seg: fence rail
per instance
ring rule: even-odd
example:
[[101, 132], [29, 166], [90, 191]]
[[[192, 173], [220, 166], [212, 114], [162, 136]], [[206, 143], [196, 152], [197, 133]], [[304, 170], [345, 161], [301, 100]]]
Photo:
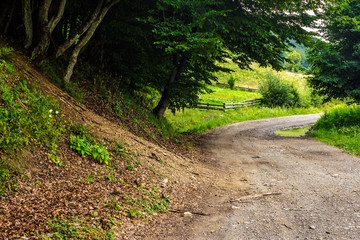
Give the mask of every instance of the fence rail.
[[250, 100], [246, 100], [239, 103], [230, 103], [216, 104], [202, 103], [198, 103], [197, 108], [202, 109], [214, 110], [218, 110], [226, 112], [227, 110], [245, 107], [247, 106], [251, 106], [260, 105], [261, 103], [261, 99], [252, 99]]
[[[234, 86], [235, 89], [238, 89], [243, 91], [254, 92], [258, 92], [259, 90], [254, 88], [246, 87]], [[230, 85], [225, 83], [216, 83], [216, 86], [223, 86], [225, 88], [230, 88]]]

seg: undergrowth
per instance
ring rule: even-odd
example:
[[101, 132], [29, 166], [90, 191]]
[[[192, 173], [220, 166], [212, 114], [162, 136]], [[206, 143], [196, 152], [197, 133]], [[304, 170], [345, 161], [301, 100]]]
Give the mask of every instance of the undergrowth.
[[0, 195], [4, 195], [7, 191], [16, 190], [16, 180], [15, 176], [20, 173], [27, 164], [23, 159], [23, 155], [29, 152], [34, 151], [40, 147], [51, 154], [49, 156], [55, 155], [58, 147], [58, 142], [63, 138], [61, 137], [66, 131], [67, 123], [63, 118], [61, 114], [61, 110], [55, 101], [49, 97], [43, 95], [37, 88], [36, 84], [30, 82], [27, 77], [18, 75], [11, 63], [11, 49], [5, 48], [0, 49], [0, 97]]
[[360, 147], [359, 143], [360, 141], [360, 106], [356, 105], [352, 105], [350, 106], [345, 106], [336, 108], [330, 111], [325, 113], [319, 121], [313, 126], [314, 130], [312, 134], [315, 138], [328, 144], [344, 149], [348, 153], [360, 155]]

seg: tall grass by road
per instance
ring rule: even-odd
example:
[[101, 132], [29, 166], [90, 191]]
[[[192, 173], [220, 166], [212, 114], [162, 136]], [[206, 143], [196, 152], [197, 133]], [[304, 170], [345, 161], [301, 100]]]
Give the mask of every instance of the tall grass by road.
[[348, 153], [360, 155], [360, 106], [356, 105], [349, 106], [338, 107], [327, 112], [323, 116], [314, 126], [314, 130], [312, 136], [321, 141], [333, 146], [335, 146], [345, 150]]

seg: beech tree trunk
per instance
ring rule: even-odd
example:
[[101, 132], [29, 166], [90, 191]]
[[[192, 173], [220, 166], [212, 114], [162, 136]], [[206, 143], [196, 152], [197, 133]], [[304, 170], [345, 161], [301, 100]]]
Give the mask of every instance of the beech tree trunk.
[[104, 0], [100, 0], [94, 12], [88, 21], [74, 34], [67, 39], [63, 44], [59, 46], [55, 54], [55, 59], [59, 57], [77, 41], [78, 41], [83, 34], [88, 30], [98, 16], [104, 3]]
[[50, 5], [51, 7], [52, 0], [43, 0], [41, 7], [40, 5], [39, 18], [41, 33], [40, 41], [38, 44], [34, 49], [32, 54], [32, 58], [36, 58], [45, 56], [50, 45], [51, 34], [61, 19], [63, 15], [66, 3], [66, 0], [61, 0], [57, 9], [58, 9], [57, 14], [52, 17], [50, 21], [49, 20], [49, 16], [48, 16]]
[[23, 19], [25, 31], [25, 33], [24, 48], [27, 49], [32, 45], [33, 37], [33, 28], [32, 13], [30, 1], [32, 0], [22, 0]]
[[77, 62], [78, 56], [83, 47], [87, 44], [95, 32], [97, 28], [111, 7], [120, 2], [120, 0], [116, 0], [112, 1], [107, 0], [104, 7], [103, 7], [101, 12], [96, 18], [91, 25], [88, 30], [87, 30], [85, 35], [75, 47], [70, 58], [66, 72], [64, 79], [65, 82], [68, 83], [73, 73], [74, 66], [75, 66]]
[[171, 91], [174, 85], [178, 80], [180, 77], [182, 72], [183, 72], [187, 58], [186, 55], [182, 56], [179, 62], [180, 55], [178, 54], [177, 54], [174, 61], [174, 67], [171, 74], [169, 79], [164, 89], [160, 100], [157, 106], [153, 109], [153, 113], [156, 117], [160, 119], [163, 118], [164, 114], [170, 103]]
[[16, 1], [14, 0], [11, 9], [8, 19], [8, 20], [4, 28], [4, 29], [3, 33], [6, 34], [7, 34], [10, 24], [12, 20], [16, 4]]

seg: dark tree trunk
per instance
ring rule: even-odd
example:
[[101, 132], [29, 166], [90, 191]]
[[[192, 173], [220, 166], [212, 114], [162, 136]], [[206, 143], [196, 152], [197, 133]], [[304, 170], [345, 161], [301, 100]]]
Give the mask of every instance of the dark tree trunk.
[[12, 20], [14, 14], [16, 3], [16, 1], [14, 0], [13, 3], [8, 19], [8, 20], [4, 28], [4, 29], [3, 33], [6, 34], [7, 34], [8, 30]]
[[163, 118], [164, 114], [170, 103], [171, 91], [173, 87], [176, 83], [180, 77], [182, 72], [184, 69], [187, 59], [186, 54], [181, 57], [181, 60], [179, 55], [178, 53], [175, 57], [174, 62], [174, 67], [171, 74], [169, 79], [164, 89], [160, 100], [157, 106], [153, 109], [153, 113], [156, 117], [160, 119]]
[[46, 54], [50, 45], [51, 35], [57, 25], [61, 19], [63, 15], [66, 3], [66, 0], [61, 0], [57, 9], [57, 14], [52, 17], [50, 21], [49, 20], [49, 15], [48, 17], [50, 7], [52, 2], [52, 0], [43, 0], [43, 1], [40, 7], [39, 14], [39, 18], [41, 33], [40, 41], [33, 51], [32, 56], [32, 58], [44, 57]]
[[31, 44], [32, 46], [33, 36], [33, 29], [32, 12], [31, 7], [30, 0], [22, 0], [22, 1], [23, 21], [25, 30], [25, 34], [24, 47], [26, 49], [30, 48]]
[[111, 7], [120, 2], [120, 0], [116, 0], [114, 1], [107, 1], [101, 12], [93, 22], [87, 31], [85, 35], [76, 46], [73, 51], [72, 55], [71, 55], [64, 79], [65, 82], [69, 82], [71, 77], [73, 73], [74, 66], [76, 65], [78, 56], [83, 47], [87, 44], [95, 32], [97, 28]]
[[69, 48], [77, 41], [78, 41], [81, 36], [86, 33], [86, 32], [94, 22], [98, 16], [104, 3], [104, 0], [100, 0], [94, 12], [91, 16], [89, 20], [75, 33], [70, 36], [63, 44], [59, 46], [55, 54], [55, 58], [57, 58], [59, 57]]

